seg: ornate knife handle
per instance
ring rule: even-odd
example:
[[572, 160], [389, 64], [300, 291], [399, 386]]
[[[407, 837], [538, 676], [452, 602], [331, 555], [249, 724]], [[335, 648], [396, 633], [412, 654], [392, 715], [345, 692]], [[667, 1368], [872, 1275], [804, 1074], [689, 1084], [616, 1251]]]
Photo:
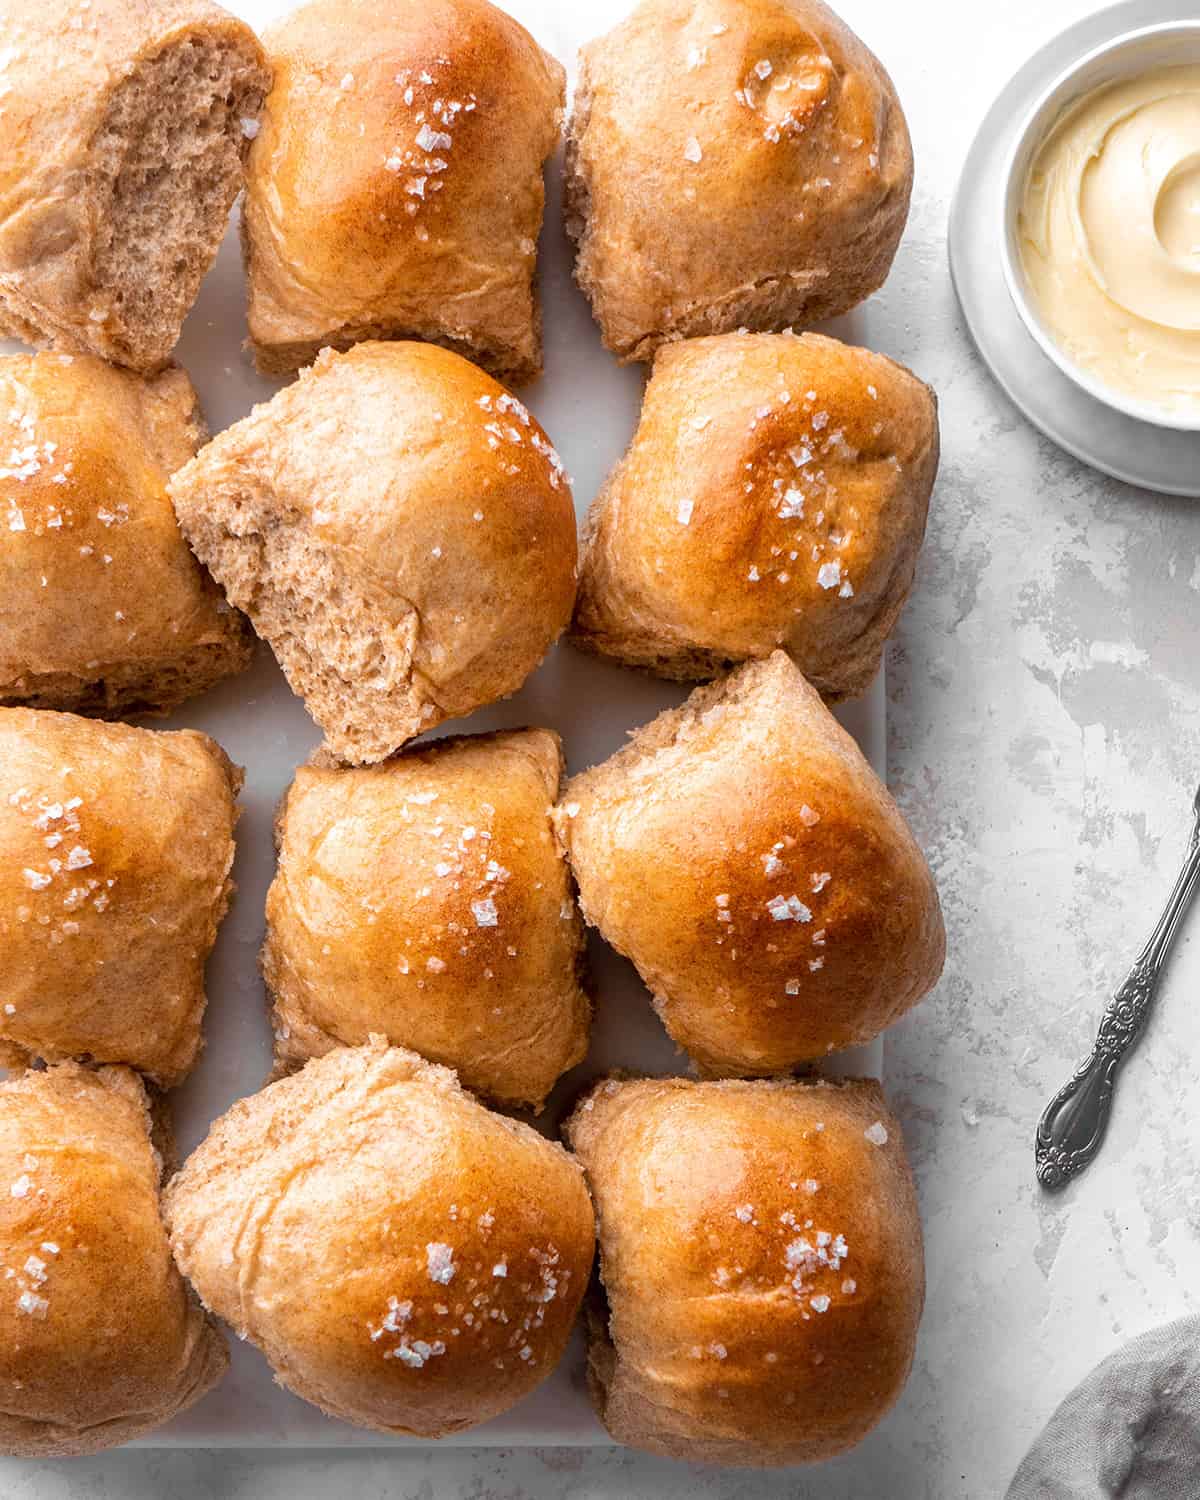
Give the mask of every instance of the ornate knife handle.
[[1104, 1012], [1092, 1051], [1048, 1104], [1038, 1125], [1035, 1146], [1037, 1180], [1048, 1190], [1059, 1190], [1088, 1166], [1097, 1155], [1105, 1137], [1117, 1074], [1121, 1065], [1141, 1037], [1152, 1008], [1160, 978], [1182, 918], [1200, 884], [1200, 790], [1193, 805], [1196, 816], [1188, 854], [1162, 916], [1127, 977]]

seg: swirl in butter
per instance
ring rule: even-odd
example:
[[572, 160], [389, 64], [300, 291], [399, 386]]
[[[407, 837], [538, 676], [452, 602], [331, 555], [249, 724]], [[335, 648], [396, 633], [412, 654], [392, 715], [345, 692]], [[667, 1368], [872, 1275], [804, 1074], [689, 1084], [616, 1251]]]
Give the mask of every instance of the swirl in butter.
[[1037, 152], [1023, 191], [1019, 222], [1020, 253], [1026, 278], [1047, 330], [1080, 369], [1116, 392], [1177, 416], [1200, 417], [1200, 64], [1156, 69], [1094, 90], [1067, 109]]

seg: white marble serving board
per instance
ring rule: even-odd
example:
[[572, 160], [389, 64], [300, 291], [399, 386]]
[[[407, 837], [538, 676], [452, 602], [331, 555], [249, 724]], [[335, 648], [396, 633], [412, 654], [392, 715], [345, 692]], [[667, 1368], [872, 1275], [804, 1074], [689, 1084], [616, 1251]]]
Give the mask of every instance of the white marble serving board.
[[[252, 670], [179, 710], [164, 726], [200, 728], [217, 739], [246, 771], [234, 874], [239, 889], [209, 965], [205, 1052], [195, 1074], [173, 1098], [180, 1151], [186, 1154], [203, 1138], [212, 1120], [239, 1098], [261, 1087], [270, 1066], [270, 1031], [257, 961], [266, 891], [273, 874], [272, 820], [280, 795], [320, 737], [265, 647], [260, 646]], [[572, 477], [580, 517], [634, 431], [644, 376], [640, 369], [620, 369], [603, 348], [586, 303], [571, 281], [571, 257], [561, 227], [561, 159], [551, 165], [540, 265], [546, 348], [545, 377], [521, 393], [555, 442]], [[682, 700], [685, 691], [558, 646], [517, 696], [443, 728], [443, 734], [532, 724], [553, 727], [563, 736], [571, 772], [588, 766], [616, 751], [629, 731]], [[256, 1351], [233, 1340], [233, 1366], [220, 1387], [180, 1419], [144, 1440], [144, 1447], [363, 1446], [401, 1442], [333, 1421], [275, 1385], [265, 1362]], [[258, 377], [245, 351], [244, 295], [235, 219], [185, 328], [176, 356], [193, 378], [213, 432], [234, 423], [283, 384]], [[587, 1078], [616, 1066], [666, 1074], [686, 1072], [686, 1060], [668, 1041], [632, 968], [593, 937], [590, 954], [597, 1005], [592, 1049], [586, 1062], [562, 1081], [540, 1123], [550, 1132]], [[584, 1386], [582, 1339], [577, 1335], [558, 1371], [513, 1412], [449, 1441], [473, 1446], [584, 1445], [608, 1441], [590, 1410]], [[507, 7], [571, 70], [579, 44], [613, 24], [629, 9], [629, 0], [507, 0]], [[885, 693], [880, 679], [865, 699], [839, 713], [881, 774], [885, 764]], [[879, 1075], [882, 1043], [829, 1060], [829, 1071]], [[289, 7], [278, 0], [235, 0], [229, 6], [258, 28]], [[828, 329], [850, 341], [871, 345], [869, 307]]]

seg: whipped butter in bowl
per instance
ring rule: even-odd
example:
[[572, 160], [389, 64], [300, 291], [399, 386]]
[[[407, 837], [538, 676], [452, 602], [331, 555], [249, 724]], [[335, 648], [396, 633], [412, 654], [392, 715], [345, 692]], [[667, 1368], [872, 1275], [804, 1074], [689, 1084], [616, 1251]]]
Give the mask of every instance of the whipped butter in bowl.
[[1074, 381], [1109, 406], [1161, 425], [1200, 429], [1200, 22], [1139, 32], [1090, 55], [1056, 83], [1034, 110], [1015, 147], [1008, 183], [1005, 270], [1017, 308], [1039, 344]]

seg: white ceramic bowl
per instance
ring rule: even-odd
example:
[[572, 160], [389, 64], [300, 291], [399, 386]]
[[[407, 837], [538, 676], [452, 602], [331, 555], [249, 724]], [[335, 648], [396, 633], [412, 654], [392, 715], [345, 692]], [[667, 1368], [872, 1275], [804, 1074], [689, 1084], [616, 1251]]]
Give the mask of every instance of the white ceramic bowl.
[[1200, 17], [1189, 21], [1175, 21], [1125, 33], [1085, 54], [1057, 77], [1036, 101], [1017, 133], [1005, 167], [1001, 248], [1004, 277], [1013, 302], [1028, 332], [1046, 355], [1074, 384], [1107, 407], [1146, 422], [1183, 431], [1200, 431], [1200, 414], [1177, 413], [1159, 405], [1136, 400], [1110, 388], [1076, 364], [1047, 329], [1022, 265], [1019, 237], [1019, 217], [1025, 183], [1037, 151], [1061, 116], [1077, 100], [1099, 87], [1159, 67], [1200, 62]]

